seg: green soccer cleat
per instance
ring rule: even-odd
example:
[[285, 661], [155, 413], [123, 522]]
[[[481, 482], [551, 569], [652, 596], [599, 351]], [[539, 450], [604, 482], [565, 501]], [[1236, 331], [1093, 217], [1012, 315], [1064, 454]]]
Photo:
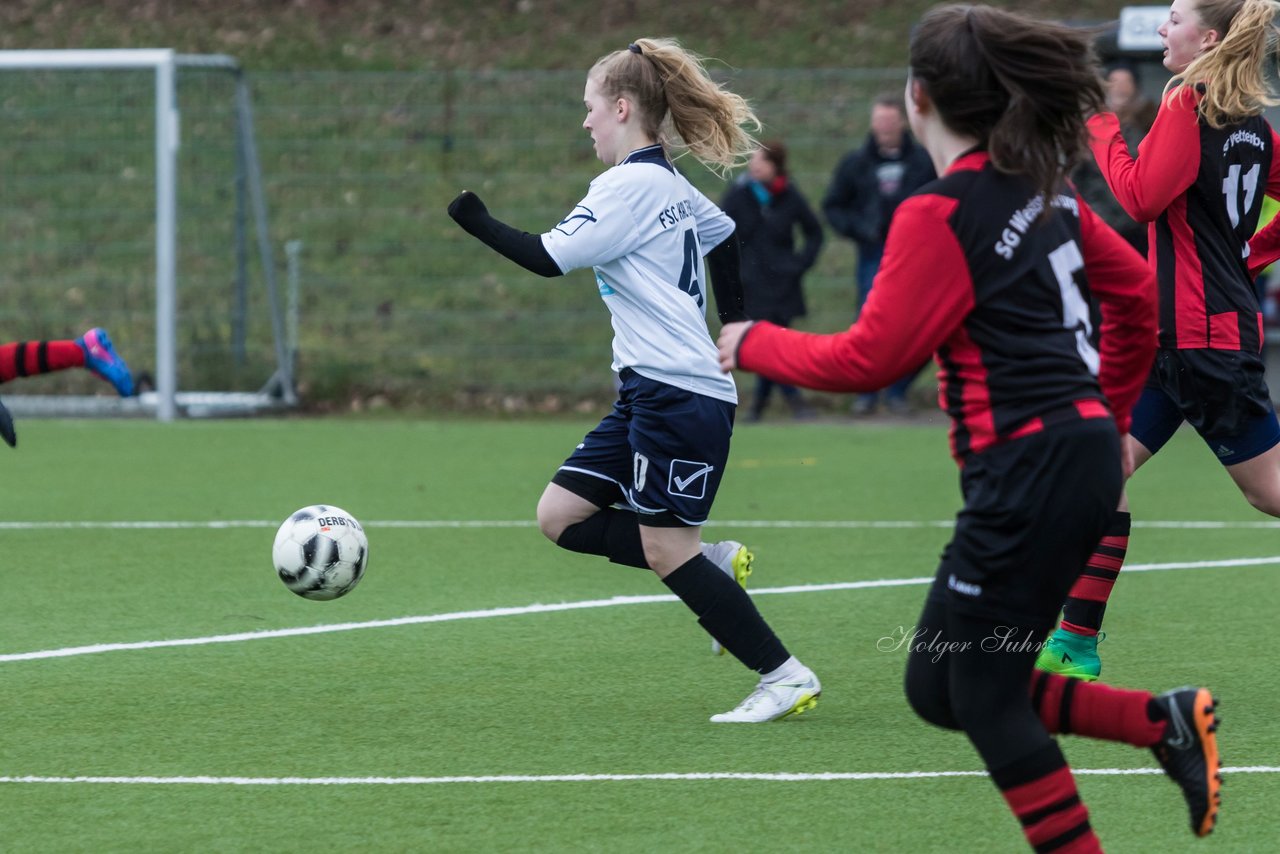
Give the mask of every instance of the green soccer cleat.
[[1095, 636], [1083, 636], [1058, 627], [1045, 643], [1040, 652], [1036, 662], [1036, 669], [1088, 681], [1098, 680], [1101, 670], [1101, 663], [1097, 651], [1098, 642], [1106, 638], [1103, 632]]

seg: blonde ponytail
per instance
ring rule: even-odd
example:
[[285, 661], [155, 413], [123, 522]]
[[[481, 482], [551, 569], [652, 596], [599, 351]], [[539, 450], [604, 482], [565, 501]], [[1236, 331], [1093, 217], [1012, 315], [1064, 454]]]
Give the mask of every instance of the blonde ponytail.
[[[703, 58], [667, 38], [639, 38], [627, 48], [607, 55], [596, 62], [590, 73], [607, 97], [630, 96], [638, 108], [646, 133], [668, 146], [682, 146], [716, 173], [723, 175], [745, 164], [758, 144], [753, 134], [760, 130], [761, 124], [746, 100], [718, 85], [706, 71]], [[668, 122], [677, 139], [665, 132]]]
[[1261, 114], [1266, 107], [1280, 103], [1267, 82], [1264, 71], [1268, 54], [1276, 53], [1280, 35], [1274, 22], [1280, 6], [1275, 0], [1204, 0], [1195, 9], [1204, 28], [1216, 30], [1220, 37], [1219, 42], [1192, 62], [1183, 73], [1171, 79], [1165, 89], [1165, 97], [1178, 86], [1203, 87], [1204, 93], [1198, 109], [1208, 125], [1216, 129], [1237, 123], [1247, 117]]

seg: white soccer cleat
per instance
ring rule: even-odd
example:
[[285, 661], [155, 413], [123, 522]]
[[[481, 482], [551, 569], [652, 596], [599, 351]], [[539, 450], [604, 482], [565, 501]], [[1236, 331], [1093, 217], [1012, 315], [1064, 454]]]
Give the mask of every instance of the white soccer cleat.
[[760, 682], [752, 693], [732, 711], [711, 716], [710, 721], [720, 723], [756, 723], [772, 721], [796, 714], [800, 714], [815, 707], [821, 694], [821, 685], [815, 674], [806, 667], [795, 677], [771, 683]]
[[[754, 554], [741, 543], [733, 540], [725, 540], [712, 544], [702, 544], [702, 552], [704, 556], [737, 582], [745, 590], [747, 585], [747, 578], [751, 575], [754, 558]], [[713, 638], [711, 642], [713, 655], [723, 655], [725, 651], [719, 642]]]

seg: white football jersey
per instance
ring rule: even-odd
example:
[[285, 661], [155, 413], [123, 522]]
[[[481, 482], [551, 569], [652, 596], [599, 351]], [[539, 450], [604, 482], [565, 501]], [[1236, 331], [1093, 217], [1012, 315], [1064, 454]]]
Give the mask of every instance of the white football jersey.
[[736, 404], [736, 388], [731, 376], [720, 371], [717, 351], [705, 320], [708, 296], [702, 255], [728, 237], [735, 227], [732, 220], [672, 167], [659, 144], [638, 150], [593, 180], [585, 198], [554, 228], [541, 236], [543, 246], [563, 271], [593, 267], [599, 291], [613, 318], [613, 370], [628, 368], [647, 378]]

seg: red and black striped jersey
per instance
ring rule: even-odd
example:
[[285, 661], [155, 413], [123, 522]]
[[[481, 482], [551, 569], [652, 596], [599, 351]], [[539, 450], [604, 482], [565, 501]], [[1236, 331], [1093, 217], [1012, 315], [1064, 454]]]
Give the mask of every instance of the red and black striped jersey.
[[[1048, 201], [1020, 177], [997, 172], [983, 150], [961, 155], [943, 177], [922, 188], [898, 208], [888, 234], [881, 268], [856, 323], [845, 332], [820, 336], [757, 322], [740, 342], [738, 366], [788, 383], [837, 392], [878, 390], [916, 367], [932, 353], [939, 366], [939, 404], [951, 417], [952, 452], [958, 462], [999, 442], [1034, 432], [1062, 414], [1100, 418], [1112, 413], [1124, 431], [1155, 353], [1155, 279], [1139, 254], [1066, 189]], [[1100, 351], [1093, 348], [1089, 298], [1097, 298], [1101, 309]]]
[[1149, 223], [1149, 262], [1156, 271], [1159, 295], [1159, 343], [1161, 347], [1261, 351], [1262, 318], [1250, 272], [1250, 240], [1258, 226], [1263, 194], [1280, 195], [1280, 159], [1274, 157], [1277, 135], [1260, 115], [1216, 130], [1204, 122], [1196, 108], [1201, 95], [1185, 85], [1166, 96], [1150, 132], [1139, 145], [1137, 158], [1131, 155], [1112, 113], [1099, 114], [1089, 119], [1094, 157], [1118, 201], [1135, 220]]

